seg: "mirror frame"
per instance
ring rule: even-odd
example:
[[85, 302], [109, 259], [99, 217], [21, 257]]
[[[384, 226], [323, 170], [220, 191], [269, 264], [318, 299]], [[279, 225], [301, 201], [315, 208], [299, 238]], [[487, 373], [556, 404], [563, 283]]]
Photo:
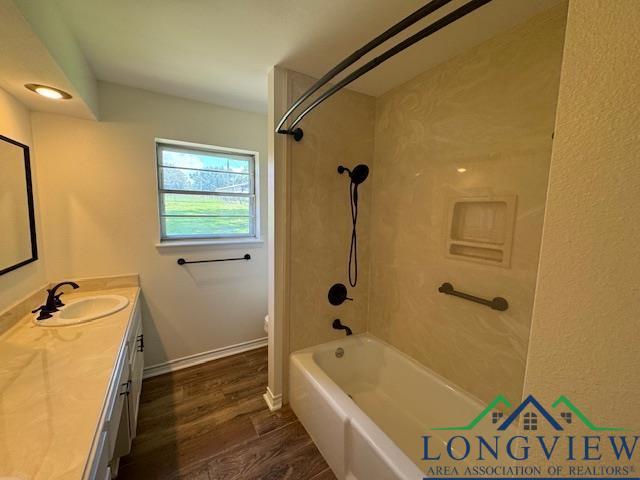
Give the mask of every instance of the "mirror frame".
[[0, 275], [3, 275], [35, 261], [38, 259], [36, 229], [34, 207], [32, 181], [30, 162], [30, 150], [28, 146], [0, 134], [0, 141], [5, 141], [23, 149], [27, 198], [29, 219], [31, 246], [31, 258], [27, 259], [16, 264], [5, 268], [0, 268]]

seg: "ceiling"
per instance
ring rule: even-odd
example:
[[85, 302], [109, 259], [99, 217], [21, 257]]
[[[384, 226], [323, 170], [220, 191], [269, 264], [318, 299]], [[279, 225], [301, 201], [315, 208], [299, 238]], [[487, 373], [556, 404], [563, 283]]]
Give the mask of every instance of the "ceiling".
[[[48, 112], [83, 118], [96, 118], [93, 113], [59, 64], [53, 57], [14, 2], [7, 0], [0, 0], [0, 87], [9, 93], [31, 110]], [[25, 83], [42, 83], [54, 86], [72, 94], [73, 98], [63, 102], [56, 102], [42, 97], [24, 88]]]
[[[62, 15], [98, 79], [251, 111], [266, 111], [267, 93], [266, 74], [271, 66], [277, 65], [318, 77], [353, 51], [405, 16], [425, 4], [426, 0], [139, 0], [56, 0]], [[426, 69], [458, 54], [556, 4], [559, 0], [496, 0], [407, 50], [351, 85], [352, 89], [376, 96], [410, 79]], [[455, 0], [445, 8], [447, 12], [462, 4], [463, 0]], [[398, 40], [392, 40], [374, 53], [380, 53]], [[423, 28], [428, 22], [424, 20], [410, 32]]]

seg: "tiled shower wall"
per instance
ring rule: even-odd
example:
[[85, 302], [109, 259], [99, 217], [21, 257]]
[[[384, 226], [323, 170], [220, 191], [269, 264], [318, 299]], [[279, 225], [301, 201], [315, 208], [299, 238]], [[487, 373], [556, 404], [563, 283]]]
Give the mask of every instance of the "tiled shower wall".
[[[360, 163], [370, 164], [373, 157], [373, 141], [375, 110], [375, 98], [347, 90], [343, 90], [315, 110], [304, 122], [304, 139], [298, 143], [291, 141], [291, 219], [290, 268], [291, 295], [290, 302], [290, 351], [340, 338], [344, 333], [331, 329], [332, 319], [339, 318], [357, 333], [366, 332], [369, 266], [369, 212], [371, 205], [371, 184], [364, 184], [359, 192], [358, 246], [359, 276], [357, 287], [348, 291], [355, 300], [336, 308], [327, 302], [328, 287], [338, 282], [348, 285], [347, 261], [351, 234], [351, 216], [349, 204], [349, 177], [337, 174], [337, 167], [342, 164], [350, 168]], [[312, 78], [291, 72], [289, 76], [291, 101], [298, 97], [314, 82]]]
[[[540, 244], [567, 6], [562, 4], [524, 24], [426, 72], [376, 99], [344, 89], [307, 117], [303, 124], [305, 136], [301, 143], [291, 142], [290, 351], [336, 339], [345, 334], [331, 329], [332, 320], [339, 317], [357, 333], [368, 330], [482, 400], [489, 401], [499, 392], [516, 401], [521, 397]], [[447, 201], [450, 197], [516, 194], [517, 203], [511, 260], [508, 268], [446, 258], [445, 251]], [[335, 282], [347, 283], [347, 261], [351, 233], [347, 177], [335, 173], [340, 163], [350, 167], [363, 162], [371, 166], [371, 177], [361, 186], [358, 237], [360, 275], [358, 287], [349, 291], [356, 300], [335, 308], [327, 302], [327, 289]], [[441, 294], [436, 290], [443, 281], [482, 297], [504, 296], [511, 306], [505, 313]], [[293, 101], [314, 81], [310, 78], [290, 71], [289, 90]]]
[[[540, 245], [566, 17], [565, 3], [515, 29], [496, 37], [474, 49], [424, 73], [378, 98], [376, 109], [375, 158], [373, 172], [373, 202], [371, 220], [371, 267], [368, 330], [487, 403], [500, 393], [517, 402], [521, 398]], [[517, 203], [511, 262], [508, 268], [445, 257], [445, 241], [448, 235], [448, 202], [451, 197], [517, 195]], [[437, 292], [442, 282], [451, 282], [456, 289], [490, 299], [499, 295], [509, 300], [509, 310], [502, 312]]]

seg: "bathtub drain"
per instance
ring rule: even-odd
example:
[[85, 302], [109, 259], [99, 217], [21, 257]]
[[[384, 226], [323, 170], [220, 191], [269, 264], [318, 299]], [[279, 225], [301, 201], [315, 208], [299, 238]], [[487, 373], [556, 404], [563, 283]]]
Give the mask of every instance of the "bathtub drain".
[[338, 348], [337, 348], [335, 352], [335, 356], [338, 358], [342, 358], [344, 355], [344, 349], [340, 347]]

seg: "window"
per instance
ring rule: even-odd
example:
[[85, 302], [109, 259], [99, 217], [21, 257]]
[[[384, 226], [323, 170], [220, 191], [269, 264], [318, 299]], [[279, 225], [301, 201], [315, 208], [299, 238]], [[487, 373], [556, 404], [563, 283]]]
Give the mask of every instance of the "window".
[[537, 414], [530, 412], [524, 414], [524, 416], [523, 429], [528, 431], [531, 430], [537, 430]]
[[157, 154], [161, 240], [213, 239], [257, 237], [256, 210], [256, 153], [217, 147], [157, 140]]
[[498, 412], [494, 411], [493, 413], [492, 411], [492, 423], [496, 425], [503, 416], [503, 412]]

